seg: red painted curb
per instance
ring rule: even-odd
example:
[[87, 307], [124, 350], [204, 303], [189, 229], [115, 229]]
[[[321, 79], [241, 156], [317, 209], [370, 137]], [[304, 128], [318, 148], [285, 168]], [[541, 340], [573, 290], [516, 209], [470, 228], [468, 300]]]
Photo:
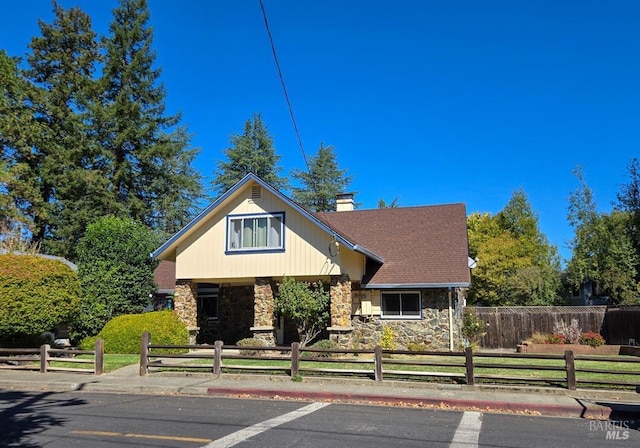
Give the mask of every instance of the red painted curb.
[[518, 403], [502, 401], [446, 398], [423, 398], [379, 395], [372, 394], [319, 392], [311, 391], [289, 391], [273, 389], [245, 388], [222, 388], [214, 387], [207, 389], [207, 395], [233, 396], [242, 396], [264, 398], [285, 398], [305, 400], [325, 400], [413, 405], [455, 409], [466, 409], [470, 408], [487, 411], [504, 412], [515, 412], [519, 413], [592, 418], [603, 418], [602, 412], [590, 412], [578, 403], [574, 406], [558, 405], [549, 405], [533, 403]]

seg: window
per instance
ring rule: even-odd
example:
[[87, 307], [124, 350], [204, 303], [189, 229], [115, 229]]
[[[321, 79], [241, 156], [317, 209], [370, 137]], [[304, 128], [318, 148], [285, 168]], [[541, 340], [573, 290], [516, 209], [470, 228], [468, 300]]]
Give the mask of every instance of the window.
[[421, 300], [419, 292], [382, 292], [382, 318], [394, 318], [417, 319], [421, 318]]
[[284, 249], [284, 240], [283, 236], [284, 230], [284, 213], [237, 216], [228, 216], [228, 231], [227, 250], [232, 252], [236, 251], [275, 250], [280, 250]]

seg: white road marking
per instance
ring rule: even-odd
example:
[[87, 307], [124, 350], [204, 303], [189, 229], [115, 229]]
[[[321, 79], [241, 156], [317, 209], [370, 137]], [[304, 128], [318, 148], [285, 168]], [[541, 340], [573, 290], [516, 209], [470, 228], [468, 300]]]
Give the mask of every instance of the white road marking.
[[482, 424], [482, 413], [476, 412], [464, 412], [450, 446], [452, 448], [477, 448]]
[[224, 448], [231, 447], [248, 439], [263, 432], [314, 412], [330, 404], [331, 403], [313, 403], [299, 409], [263, 422], [258, 423], [254, 425], [228, 435], [203, 446], [203, 448]]

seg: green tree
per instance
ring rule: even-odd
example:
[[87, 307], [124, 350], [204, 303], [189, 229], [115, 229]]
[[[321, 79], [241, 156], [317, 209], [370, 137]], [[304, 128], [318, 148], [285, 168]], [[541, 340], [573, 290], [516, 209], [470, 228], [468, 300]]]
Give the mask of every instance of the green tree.
[[105, 154], [111, 188], [116, 198], [109, 213], [118, 216], [128, 216], [166, 234], [174, 233], [190, 220], [195, 212], [195, 205], [202, 195], [200, 174], [191, 167], [199, 149], [189, 148], [190, 137], [184, 127], [180, 125], [181, 115], [169, 115], [165, 113], [165, 87], [159, 82], [160, 69], [154, 68], [155, 54], [152, 49], [153, 33], [148, 23], [150, 15], [146, 0], [120, 0], [119, 6], [114, 10], [109, 36], [103, 40], [105, 60], [100, 81], [102, 99], [95, 124]]
[[76, 337], [81, 338], [97, 334], [108, 320], [118, 315], [140, 313], [149, 303], [149, 296], [155, 289], [153, 274], [158, 262], [148, 255], [159, 245], [159, 239], [148, 227], [129, 218], [103, 217], [88, 227], [85, 235], [78, 244], [79, 276], [84, 294], [81, 313], [76, 329]]
[[335, 149], [332, 145], [326, 146], [321, 143], [316, 156], [309, 157], [308, 171], [294, 169], [290, 175], [301, 183], [301, 187], [293, 188], [293, 199], [313, 212], [336, 211], [336, 197], [341, 193], [345, 193], [353, 177], [347, 175], [347, 170], [339, 169], [336, 157]]
[[27, 102], [30, 85], [20, 75], [16, 61], [8, 56], [4, 51], [0, 50], [0, 240], [16, 238], [20, 239], [33, 230], [33, 214], [31, 210], [37, 193], [29, 176], [30, 170], [29, 165], [24, 160], [18, 161], [18, 154], [27, 154], [31, 147], [31, 140], [35, 134], [35, 121]]
[[[628, 222], [627, 233], [632, 243], [636, 253], [640, 260], [640, 162], [637, 158], [633, 158], [627, 168], [629, 176], [628, 182], [622, 185], [620, 190], [617, 194], [617, 203], [614, 204], [616, 210], [626, 212], [630, 217]], [[636, 266], [637, 273], [640, 274], [640, 266]]]
[[280, 168], [278, 164], [280, 157], [276, 152], [271, 136], [259, 113], [245, 122], [243, 133], [231, 136], [231, 146], [224, 151], [228, 161], [218, 161], [215, 173], [215, 177], [212, 182], [212, 187], [218, 195], [222, 194], [233, 186], [249, 173], [253, 173], [279, 190], [287, 187], [286, 179], [279, 177]]
[[330, 300], [329, 295], [321, 282], [311, 283], [297, 281], [291, 277], [285, 277], [279, 286], [275, 301], [275, 312], [282, 315], [297, 327], [301, 346], [305, 346], [313, 340], [326, 326], [329, 320], [329, 306]]
[[79, 310], [81, 290], [77, 275], [70, 267], [58, 260], [53, 260], [34, 255], [19, 255], [5, 254], [0, 256], [0, 345], [21, 345], [32, 346], [41, 344], [40, 335], [46, 331], [52, 331], [56, 325], [71, 322]]
[[613, 303], [628, 304], [637, 304], [640, 290], [640, 285], [637, 280], [639, 257], [635, 249], [631, 232], [633, 216], [629, 211], [615, 210], [610, 214], [598, 213], [592, 193], [586, 182], [582, 169], [577, 169], [575, 173], [580, 183], [580, 187], [570, 194], [568, 220], [574, 229], [574, 236], [571, 242], [572, 256], [567, 265], [567, 280], [576, 289], [586, 282], [594, 282], [597, 295], [610, 296]]
[[515, 191], [510, 200], [500, 212], [493, 216], [487, 213], [470, 215], [468, 219], [469, 244], [471, 257], [478, 260], [476, 268], [472, 271], [473, 279], [469, 297], [472, 302], [479, 301], [486, 305], [494, 306], [509, 305], [551, 305], [559, 302], [560, 272], [560, 263], [556, 248], [548, 243], [547, 239], [538, 227], [538, 219], [531, 207], [523, 190]]
[[99, 216], [103, 208], [97, 203], [101, 196], [96, 190], [106, 188], [103, 173], [92, 171], [100, 154], [100, 149], [90, 130], [92, 119], [92, 108], [97, 93], [94, 75], [99, 58], [96, 32], [92, 30], [90, 17], [78, 8], [64, 9], [54, 1], [53, 6], [55, 16], [52, 24], [39, 21], [41, 36], [34, 37], [29, 45], [31, 52], [27, 57], [28, 67], [24, 74], [34, 87], [31, 91], [30, 100], [31, 111], [38, 123], [38, 133], [30, 138], [30, 145], [25, 145], [16, 154], [16, 164], [30, 168], [23, 171], [27, 182], [35, 186], [38, 192], [38, 198], [30, 203], [34, 226], [34, 240], [41, 241], [46, 252], [73, 258], [75, 244], [82, 234], [87, 223]]
[[395, 197], [390, 203], [387, 203], [383, 198], [379, 199], [378, 203], [378, 207], [379, 209], [390, 208], [397, 208], [399, 207], [398, 202], [399, 197]]

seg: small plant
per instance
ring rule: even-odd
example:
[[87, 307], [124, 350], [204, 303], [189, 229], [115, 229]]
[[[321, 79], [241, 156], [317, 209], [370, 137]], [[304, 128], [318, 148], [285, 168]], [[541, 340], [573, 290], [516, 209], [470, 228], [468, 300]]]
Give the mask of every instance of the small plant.
[[428, 351], [429, 349], [430, 344], [425, 342], [419, 342], [421, 343], [415, 342], [409, 342], [407, 345], [407, 349], [410, 351], [414, 351], [418, 352], [423, 351]]
[[463, 315], [463, 319], [461, 331], [464, 338], [468, 341], [468, 345], [474, 344], [478, 345], [481, 339], [486, 333], [487, 323], [480, 318], [475, 308], [466, 308]]
[[[254, 338], [245, 338], [240, 340], [235, 344], [239, 347], [265, 347], [266, 343], [263, 340]], [[239, 352], [241, 355], [248, 356], [256, 356], [262, 353], [262, 351], [258, 350], [244, 349], [240, 349]]]
[[563, 319], [554, 323], [553, 332], [555, 334], [563, 336], [566, 342], [564, 343], [573, 344], [580, 344], [581, 339], [582, 335], [582, 331], [579, 325], [578, 320], [573, 318], [569, 326]]
[[567, 341], [564, 335], [556, 333], [553, 333], [548, 335], [547, 340], [544, 342], [547, 344], [565, 344], [568, 342]]
[[383, 325], [379, 343], [382, 349], [387, 350], [396, 350], [396, 344], [395, 337], [392, 330], [390, 326], [386, 325]]
[[538, 332], [536, 332], [532, 334], [528, 341], [534, 344], [543, 344], [547, 343], [549, 336], [549, 335], [544, 333]]
[[298, 374], [291, 378], [291, 381], [296, 382], [303, 382], [303, 377], [299, 374]]
[[603, 337], [598, 333], [592, 332], [587, 332], [589, 333], [584, 333], [582, 336], [582, 344], [591, 346], [592, 347], [597, 347], [605, 344], [605, 341]]

